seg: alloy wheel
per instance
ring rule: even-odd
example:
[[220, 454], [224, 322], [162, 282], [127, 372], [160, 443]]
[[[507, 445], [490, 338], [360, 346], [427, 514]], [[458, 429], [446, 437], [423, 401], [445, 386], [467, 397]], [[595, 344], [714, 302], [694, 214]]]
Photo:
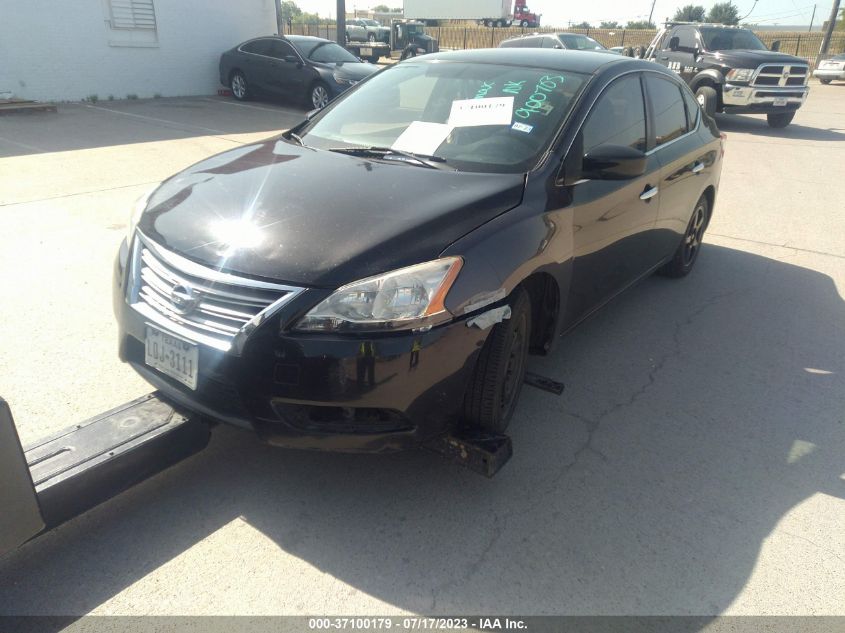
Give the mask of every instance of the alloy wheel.
[[702, 243], [706, 220], [706, 216], [704, 206], [699, 204], [696, 208], [691, 219], [686, 233], [684, 238], [683, 263], [687, 267], [696, 257]]
[[315, 109], [322, 109], [328, 104], [329, 98], [327, 89], [321, 85], [317, 85], [312, 88], [311, 97], [312, 104]]
[[239, 99], [243, 99], [246, 93], [246, 85], [244, 77], [239, 73], [233, 76], [231, 83], [231, 88], [234, 95]]

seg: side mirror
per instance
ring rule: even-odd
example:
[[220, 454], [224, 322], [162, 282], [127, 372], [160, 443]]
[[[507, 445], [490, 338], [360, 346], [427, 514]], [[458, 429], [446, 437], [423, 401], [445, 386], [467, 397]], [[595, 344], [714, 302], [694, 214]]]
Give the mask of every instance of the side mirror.
[[284, 60], [287, 63], [298, 63], [298, 59], [295, 55], [291, 54], [287, 54], [289, 55], [285, 55]]
[[624, 180], [634, 178], [644, 174], [647, 166], [647, 157], [643, 152], [626, 146], [610, 145], [602, 145], [592, 150], [583, 157], [582, 170], [582, 177], [587, 179], [610, 180]]
[[678, 50], [679, 46], [679, 36], [675, 36], [670, 38], [669, 43], [669, 50], [674, 52]]
[[771, 45], [770, 50], [774, 52], [778, 52], [780, 50], [780, 46], [781, 42], [780, 40], [774, 40]]

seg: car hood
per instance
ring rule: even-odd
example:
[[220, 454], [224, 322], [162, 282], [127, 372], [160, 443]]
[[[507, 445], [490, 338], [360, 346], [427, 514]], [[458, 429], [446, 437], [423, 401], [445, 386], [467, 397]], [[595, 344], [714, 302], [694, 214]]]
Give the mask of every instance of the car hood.
[[376, 274], [437, 258], [446, 247], [470, 231], [521, 203], [525, 174], [481, 174], [430, 169], [413, 165], [378, 162], [326, 151], [300, 147], [276, 137], [220, 154], [197, 164], [164, 182], [151, 196], [138, 224], [139, 231], [155, 242], [194, 261], [221, 270], [305, 286], [335, 287]]
[[755, 67], [764, 63], [787, 64], [798, 64], [807, 65], [807, 60], [779, 52], [753, 50], [737, 49], [735, 50], [723, 51], [707, 54], [717, 60], [722, 64], [735, 68], [744, 67]]
[[357, 62], [342, 62], [335, 64], [317, 64], [320, 66], [330, 70], [345, 78], [356, 80], [361, 80], [378, 71], [380, 67], [374, 64]]

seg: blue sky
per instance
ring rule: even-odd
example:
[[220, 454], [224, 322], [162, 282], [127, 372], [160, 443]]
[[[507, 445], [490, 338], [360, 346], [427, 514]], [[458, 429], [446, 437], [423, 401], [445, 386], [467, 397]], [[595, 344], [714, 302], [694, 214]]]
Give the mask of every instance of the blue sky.
[[[646, 19], [651, 8], [651, 0], [639, 0], [623, 2], [616, 0], [592, 0], [588, 2], [566, 2], [562, 0], [528, 0], [532, 10], [543, 15], [543, 24], [551, 26], [566, 26], [568, 22], [577, 23], [585, 20], [596, 25], [603, 20], [614, 20], [623, 23], [629, 20]], [[818, 4], [814, 24], [819, 26], [827, 17], [833, 4], [828, 0], [818, 3], [808, 0], [759, 0], [747, 21], [770, 25], [809, 25], [814, 3]], [[306, 11], [329, 17], [335, 17], [336, 0], [297, 0], [297, 4]], [[677, 8], [690, 2], [681, 0], [657, 0], [654, 12], [654, 20], [659, 21], [672, 16]], [[353, 7], [364, 9], [377, 4], [400, 5], [402, 0], [383, 1], [347, 0], [347, 11], [352, 11]], [[737, 0], [736, 4], [742, 16], [752, 10], [753, 0]], [[711, 1], [699, 2], [708, 8], [715, 2]]]

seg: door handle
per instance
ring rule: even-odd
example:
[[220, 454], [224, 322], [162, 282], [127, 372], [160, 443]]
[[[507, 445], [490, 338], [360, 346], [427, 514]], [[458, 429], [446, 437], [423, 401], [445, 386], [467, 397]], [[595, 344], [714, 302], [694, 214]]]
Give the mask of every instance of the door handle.
[[693, 166], [691, 170], [692, 174], [697, 174], [704, 170], [704, 165], [701, 161], [696, 161]]
[[658, 194], [658, 188], [650, 186], [651, 185], [646, 185], [646, 187], [643, 191], [639, 196], [641, 200], [648, 201], [652, 198]]
[[670, 58], [667, 56], [661, 56], [660, 59], [663, 60], [667, 60]]

